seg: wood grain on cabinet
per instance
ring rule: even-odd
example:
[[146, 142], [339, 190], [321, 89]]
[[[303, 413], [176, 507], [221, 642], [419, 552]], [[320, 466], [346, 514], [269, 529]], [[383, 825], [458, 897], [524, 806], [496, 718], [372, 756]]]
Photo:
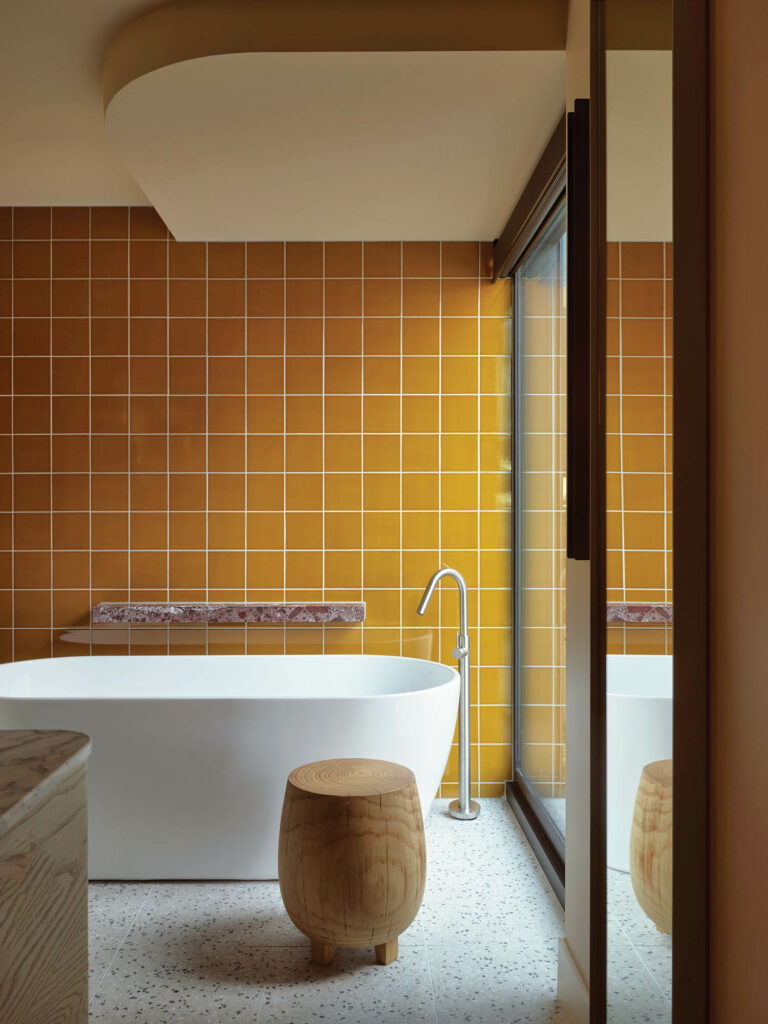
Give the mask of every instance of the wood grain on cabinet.
[[87, 760], [91, 743], [82, 733], [20, 730], [0, 732], [0, 1004], [3, 1024], [86, 1024], [88, 1017]]

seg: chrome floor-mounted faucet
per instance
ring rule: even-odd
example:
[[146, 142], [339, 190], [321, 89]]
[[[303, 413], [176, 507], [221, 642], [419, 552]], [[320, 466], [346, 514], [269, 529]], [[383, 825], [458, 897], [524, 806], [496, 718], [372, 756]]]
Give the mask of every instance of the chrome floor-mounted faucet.
[[460, 609], [460, 626], [457, 636], [457, 645], [452, 654], [459, 662], [460, 685], [459, 730], [459, 799], [451, 802], [449, 812], [453, 817], [462, 820], [472, 820], [480, 814], [480, 805], [471, 799], [470, 732], [470, 640], [468, 630], [468, 596], [466, 582], [459, 572], [450, 568], [444, 568], [435, 573], [427, 585], [417, 610], [420, 615], [424, 614], [435, 589], [442, 578], [449, 577], [455, 581], [459, 589]]

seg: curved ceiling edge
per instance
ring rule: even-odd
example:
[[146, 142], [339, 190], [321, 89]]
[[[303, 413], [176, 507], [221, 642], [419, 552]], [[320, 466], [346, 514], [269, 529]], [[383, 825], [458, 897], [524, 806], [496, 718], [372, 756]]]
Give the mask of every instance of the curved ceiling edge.
[[313, 0], [179, 0], [146, 13], [125, 25], [108, 46], [103, 66], [104, 107], [129, 82], [166, 65], [201, 57], [244, 52], [299, 52], [503, 50], [564, 50], [567, 20], [567, 0], [475, 0], [471, 5], [462, 0], [370, 0], [332, 0], [321, 4]]

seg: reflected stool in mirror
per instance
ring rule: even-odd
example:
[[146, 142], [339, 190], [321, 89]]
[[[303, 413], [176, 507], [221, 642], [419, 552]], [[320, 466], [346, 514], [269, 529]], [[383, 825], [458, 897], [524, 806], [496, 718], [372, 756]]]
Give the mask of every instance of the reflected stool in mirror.
[[421, 808], [414, 775], [408, 768], [391, 762], [367, 759], [337, 759], [310, 763], [292, 771], [287, 781], [279, 838], [278, 867], [280, 890], [289, 918], [311, 941], [312, 961], [326, 966], [333, 960], [336, 947], [374, 947], [379, 964], [389, 964], [398, 957], [398, 938], [414, 920], [422, 901], [426, 874], [426, 850]]
[[649, 763], [643, 768], [635, 804], [630, 842], [630, 871], [633, 888], [640, 906], [661, 932], [672, 933], [673, 793], [673, 761], [669, 759]]

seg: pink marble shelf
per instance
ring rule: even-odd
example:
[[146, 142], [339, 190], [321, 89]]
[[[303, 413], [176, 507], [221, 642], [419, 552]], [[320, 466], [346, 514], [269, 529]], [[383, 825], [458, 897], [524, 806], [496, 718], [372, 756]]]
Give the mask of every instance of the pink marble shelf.
[[654, 602], [642, 604], [628, 604], [613, 602], [607, 604], [607, 623], [673, 623], [673, 605], [669, 603]]
[[340, 602], [328, 603], [198, 603], [187, 602], [167, 603], [138, 602], [120, 603], [103, 602], [93, 607], [91, 618], [93, 624], [113, 624], [220, 623], [298, 624], [349, 623], [363, 622], [365, 618], [365, 603]]

